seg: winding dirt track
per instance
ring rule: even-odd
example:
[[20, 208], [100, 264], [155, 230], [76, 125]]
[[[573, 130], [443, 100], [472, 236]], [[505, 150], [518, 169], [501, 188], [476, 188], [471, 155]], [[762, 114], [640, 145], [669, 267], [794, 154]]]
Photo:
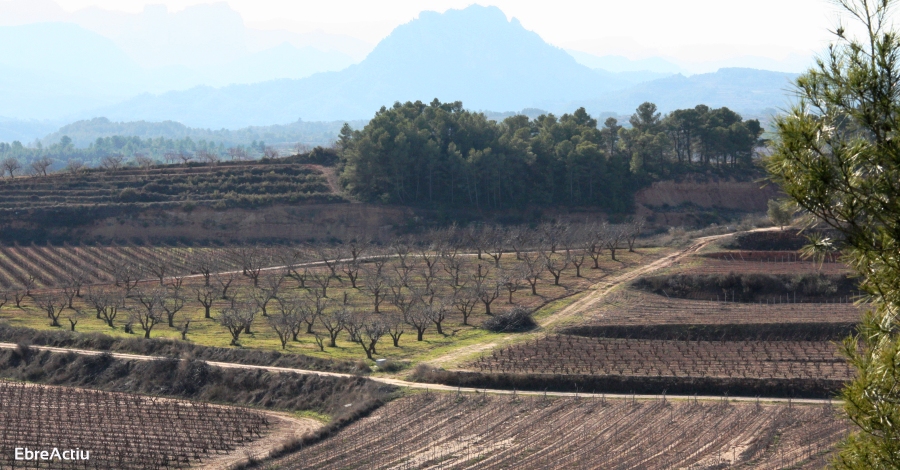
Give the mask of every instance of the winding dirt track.
[[[611, 394], [596, 394], [565, 392], [520, 391], [458, 387], [436, 384], [411, 382], [392, 378], [369, 375], [368, 379], [402, 388], [467, 393], [485, 393], [501, 395], [525, 395], [567, 397], [592, 397], [648, 399], [658, 399], [659, 395]], [[242, 369], [254, 369], [282, 373], [291, 373], [303, 375], [317, 375], [334, 377], [359, 378], [358, 375], [270, 366], [249, 365], [225, 362], [203, 361], [211, 366], [223, 368]], [[756, 397], [728, 397], [728, 401], [778, 403], [782, 402], [820, 404], [831, 400], [805, 399], [790, 399], [770, 398], [760, 399]], [[31, 349], [61, 353], [71, 353], [89, 356], [95, 356], [108, 353], [103, 351], [40, 346], [30, 346]], [[146, 361], [153, 360], [166, 360], [172, 358], [121, 353], [109, 353], [111, 357], [118, 359]], [[667, 399], [702, 400], [714, 400], [721, 401], [724, 397], [714, 396], [681, 396], [667, 395]], [[18, 345], [11, 343], [0, 343], [0, 349], [17, 349]]]
[[[547, 328], [587, 311], [599, 303], [614, 289], [625, 283], [633, 281], [639, 277], [658, 270], [666, 268], [683, 259], [694, 254], [712, 242], [733, 235], [732, 233], [710, 236], [696, 239], [690, 246], [648, 264], [610, 278], [603, 280], [589, 288], [584, 296], [559, 312], [543, 320], [540, 326]], [[751, 231], [770, 231], [774, 228], [764, 228]]]

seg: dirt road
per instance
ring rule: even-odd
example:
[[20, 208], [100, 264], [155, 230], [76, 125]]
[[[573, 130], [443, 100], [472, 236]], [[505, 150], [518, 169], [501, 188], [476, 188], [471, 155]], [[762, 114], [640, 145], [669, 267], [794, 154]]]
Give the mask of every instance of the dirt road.
[[[427, 390], [463, 393], [485, 393], [501, 395], [521, 395], [559, 397], [597, 398], [647, 400], [658, 400], [660, 395], [610, 394], [598, 394], [562, 392], [516, 391], [447, 386], [447, 385], [411, 382], [382, 376], [371, 376], [367, 379], [401, 388], [416, 390]], [[337, 377], [356, 378], [360, 376], [349, 374], [316, 371], [281, 367], [250, 365], [211, 361], [203, 361], [211, 366], [223, 368], [266, 370], [270, 372]], [[829, 400], [765, 398], [761, 400], [755, 397], [727, 397], [729, 401], [738, 402], [797, 403], [820, 404]], [[51, 347], [43, 346], [30, 346], [31, 349], [61, 353], [70, 353], [91, 356], [103, 355], [103, 351]], [[125, 360], [137, 360], [141, 361], [171, 359], [164, 357], [139, 355], [123, 353], [109, 353], [113, 358]], [[722, 401], [723, 397], [711, 396], [680, 396], [668, 395], [667, 399], [678, 400]], [[17, 349], [18, 345], [11, 343], [0, 343], [0, 349]]]
[[[657, 260], [624, 273], [606, 278], [585, 290], [583, 296], [560, 311], [539, 321], [541, 329], [536, 333], [541, 334], [548, 329], [588, 312], [604, 300], [613, 290], [642, 276], [669, 267], [685, 258], [694, 254], [713, 242], [733, 235], [732, 233], [697, 238], [689, 247], [677, 251]], [[484, 352], [503, 345], [507, 345], [519, 339], [528, 339], [533, 336], [517, 335], [509, 335], [489, 343], [474, 344], [466, 347], [457, 349], [428, 361], [428, 363], [437, 367], [456, 367], [460, 362]], [[777, 230], [777, 227], [750, 230], [753, 232]]]
[[[588, 311], [599, 303], [614, 289], [622, 285], [652, 272], [669, 267], [685, 258], [694, 254], [713, 242], [734, 235], [731, 233], [719, 235], [709, 236], [696, 239], [690, 246], [648, 264], [610, 278], [605, 279], [589, 288], [584, 296], [559, 312], [543, 320], [540, 326], [547, 328]], [[750, 232], [769, 231], [777, 228], [754, 229]]]

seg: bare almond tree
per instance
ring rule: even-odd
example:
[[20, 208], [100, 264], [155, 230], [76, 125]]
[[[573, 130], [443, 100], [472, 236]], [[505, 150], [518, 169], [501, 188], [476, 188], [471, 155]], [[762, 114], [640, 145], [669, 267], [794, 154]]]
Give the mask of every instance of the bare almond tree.
[[[276, 265], [281, 267], [285, 270], [287, 277], [293, 279], [297, 270], [302, 268], [304, 261], [303, 257], [304, 253], [301, 249], [291, 246], [280, 246], [272, 249], [272, 257], [273, 261]], [[301, 282], [301, 288], [305, 287]]]
[[278, 158], [280, 155], [279, 151], [273, 147], [269, 146], [266, 146], [263, 153], [265, 158], [267, 158], [271, 159]]
[[348, 276], [351, 283], [351, 287], [355, 289], [359, 287], [357, 283], [362, 263], [362, 257], [369, 247], [368, 241], [354, 241], [350, 242], [341, 255], [340, 266], [341, 271]]
[[132, 323], [136, 322], [140, 325], [144, 332], [144, 338], [150, 338], [151, 332], [154, 327], [163, 320], [163, 305], [166, 295], [165, 290], [160, 288], [137, 290], [135, 294], [138, 304], [135, 308], [131, 310], [130, 320]]
[[384, 321], [386, 325], [387, 334], [391, 337], [394, 347], [400, 347], [399, 344], [400, 339], [405, 332], [405, 323], [402, 316], [395, 313], [388, 313], [384, 315]]
[[24, 273], [21, 273], [14, 275], [18, 285], [22, 287], [24, 297], [32, 297], [32, 291], [36, 286], [36, 277], [32, 274]]
[[168, 288], [164, 290], [164, 298], [161, 304], [161, 308], [165, 313], [169, 327], [175, 328], [174, 320], [176, 315], [184, 308], [186, 301], [181, 288]]
[[522, 259], [523, 261], [523, 278], [527, 281], [531, 288], [532, 295], [537, 295], [536, 288], [536, 283], [540, 280], [543, 269], [542, 257], [536, 253], [523, 253]]
[[409, 240], [404, 237], [398, 237], [391, 242], [390, 249], [397, 257], [398, 264], [401, 268], [408, 271], [413, 269], [408, 261], [411, 250]]
[[71, 159], [67, 163], [65, 169], [66, 173], [72, 176], [77, 175], [84, 171], [85, 167], [84, 163], [81, 160]]
[[100, 167], [108, 171], [112, 171], [121, 169], [124, 163], [124, 156], [117, 154], [111, 154], [113, 155], [108, 155], [101, 158], [100, 163]]
[[267, 308], [269, 304], [273, 299], [277, 299], [282, 287], [283, 283], [286, 278], [286, 270], [280, 269], [266, 272], [262, 277], [261, 286], [253, 288], [251, 295], [264, 317], [268, 316]]
[[643, 217], [637, 216], [639, 217], [632, 218], [626, 225], [626, 240], [629, 252], [634, 252], [634, 246], [637, 239], [643, 231], [646, 222]]
[[240, 147], [231, 147], [226, 150], [226, 152], [232, 161], [241, 161], [245, 160], [247, 156], [247, 151]]
[[480, 300], [477, 294], [473, 289], [467, 287], [463, 287], [456, 290], [452, 298], [452, 305], [463, 315], [463, 325], [469, 325], [468, 320]]
[[404, 321], [415, 329], [417, 334], [417, 341], [423, 341], [423, 336], [425, 332], [430, 326], [432, 322], [428, 306], [425, 302], [418, 299], [412, 303], [404, 316]]
[[586, 231], [586, 236], [582, 246], [584, 251], [593, 261], [593, 265], [591, 269], [600, 269], [599, 262], [599, 258], [602, 257], [606, 241], [606, 233], [603, 225], [592, 224]]
[[279, 298], [277, 302], [277, 313], [267, 318], [268, 323], [272, 327], [279, 339], [284, 350], [288, 341], [292, 339], [296, 341], [302, 327], [301, 308], [300, 303], [293, 299], [285, 299]]
[[218, 287], [217, 291], [221, 293], [221, 298], [225, 300], [229, 299], [228, 292], [234, 281], [239, 277], [238, 273], [228, 270], [230, 271], [224, 271], [216, 272], [213, 276]]
[[191, 324], [191, 320], [187, 319], [182, 325], [180, 330], [181, 336], [182, 341], [187, 341], [187, 336], [190, 324]]
[[149, 170], [153, 166], [154, 162], [153, 159], [142, 153], [138, 153], [134, 155], [134, 161], [137, 166], [145, 170]]
[[21, 303], [27, 295], [27, 292], [19, 285], [15, 285], [17, 286], [13, 286], [12, 292], [13, 298], [16, 308], [22, 309]]
[[336, 343], [336, 339], [340, 332], [346, 328], [346, 325], [349, 307], [345, 304], [339, 308], [326, 310], [319, 316], [319, 321], [328, 333], [330, 347], [337, 347]]
[[511, 269], [504, 269], [501, 274], [501, 279], [504, 287], [508, 293], [508, 304], [513, 304], [513, 294], [522, 287], [523, 274], [521, 267]]
[[3, 172], [9, 175], [9, 178], [14, 178], [16, 173], [21, 169], [21, 165], [18, 160], [14, 157], [9, 157], [0, 162], [2, 166]]
[[321, 293], [321, 297], [327, 297], [327, 290], [331, 282], [335, 278], [327, 272], [321, 271], [316, 271], [311, 273], [308, 279], [313, 285], [318, 287], [318, 291]]
[[434, 323], [438, 334], [444, 335], [442, 327], [443, 322], [446, 320], [450, 312], [450, 305], [443, 301], [434, 302], [428, 303], [425, 310], [425, 313], [432, 323]]
[[75, 332], [76, 330], [76, 326], [80, 320], [84, 315], [81, 309], [71, 308], [68, 316], [67, 314], [67, 319], [70, 324], [70, 331]]
[[555, 256], [551, 253], [543, 252], [541, 254], [543, 258], [543, 262], [545, 269], [554, 277], [554, 285], [559, 285], [559, 281], [562, 274], [568, 267], [571, 261], [568, 255], [562, 254]]
[[496, 279], [486, 279], [481, 282], [475, 282], [474, 286], [479, 299], [485, 305], [485, 315], [492, 315], [491, 308], [491, 303], [500, 296], [501, 283]]
[[59, 327], [61, 326], [58, 321], [62, 312], [66, 307], [66, 297], [60, 294], [51, 292], [40, 295], [35, 298], [35, 302], [47, 315], [50, 320], [50, 326], [55, 327]]
[[454, 248], [446, 248], [441, 254], [441, 265], [443, 269], [450, 277], [453, 286], [457, 286], [460, 285], [460, 275], [464, 261], [462, 257], [458, 255], [458, 250]]
[[204, 286], [210, 287], [212, 274], [220, 270], [222, 264], [218, 256], [210, 250], [197, 248], [192, 250], [188, 256], [186, 263], [188, 268], [194, 273], [201, 274], [204, 279]]
[[114, 280], [115, 285], [124, 289], [127, 295], [130, 295], [131, 291], [135, 288], [143, 276], [144, 271], [144, 267], [136, 262], [118, 262], [112, 264]]
[[218, 299], [220, 295], [217, 288], [210, 286], [199, 286], [192, 289], [193, 293], [197, 300], [204, 308], [204, 318], [211, 318], [211, 311], [216, 299]]
[[300, 306], [302, 310], [302, 320], [306, 323], [307, 327], [306, 333], [313, 334], [313, 328], [316, 322], [329, 307], [331, 303], [330, 299], [321, 296], [319, 291], [314, 291], [301, 297]]
[[254, 287], [258, 287], [261, 274], [263, 269], [271, 264], [272, 259], [270, 251], [263, 247], [256, 245], [243, 245], [229, 249], [228, 254], [237, 265], [241, 267], [242, 274], [252, 280]]
[[627, 228], [622, 225], [605, 225], [605, 246], [610, 252], [611, 259], [617, 262], [616, 254], [617, 250], [621, 247], [622, 241], [626, 240], [628, 233]]
[[205, 150], [202, 150], [197, 153], [198, 158], [203, 162], [212, 165], [219, 163], [220, 159], [219, 154]]
[[164, 286], [166, 276], [170, 274], [173, 268], [173, 266], [170, 260], [162, 256], [153, 257], [145, 262], [143, 267], [146, 272], [152, 275], [158, 280], [159, 286]]
[[418, 252], [419, 257], [425, 264], [422, 275], [425, 279], [431, 279], [427, 282], [431, 283], [436, 277], [441, 258], [440, 257], [439, 247], [434, 244], [428, 245], [420, 245]]
[[575, 249], [571, 254], [569, 258], [572, 264], [576, 269], [576, 277], [582, 278], [581, 269], [584, 264], [586, 260], [586, 251], [583, 249]]
[[382, 271], [384, 265], [376, 266], [365, 269], [364, 284], [367, 291], [373, 296], [374, 312], [379, 313], [380, 304], [384, 301], [385, 294], [389, 287], [389, 283], [387, 278]]
[[508, 241], [516, 256], [517, 261], [522, 259], [522, 253], [532, 242], [534, 232], [523, 227], [517, 227], [510, 230], [508, 234]]
[[104, 320], [110, 328], [115, 328], [114, 322], [120, 311], [124, 309], [125, 305], [125, 294], [123, 290], [106, 287], [90, 287], [85, 298], [89, 305], [95, 309], [97, 318]]
[[67, 302], [66, 306], [69, 308], [73, 308], [74, 299], [79, 295], [84, 277], [75, 276], [73, 272], [71, 275], [67, 275], [67, 279], [63, 280], [62, 292], [65, 297]]
[[328, 268], [331, 277], [341, 280], [339, 273], [338, 275], [340, 264], [341, 250], [338, 248], [321, 247], [316, 248], [316, 252], [320, 261]]
[[30, 165], [32, 172], [37, 176], [47, 176], [47, 170], [53, 163], [51, 159], [45, 156], [36, 159], [31, 162]]
[[363, 314], [357, 313], [350, 316], [348, 323], [348, 330], [352, 330], [355, 334], [350, 335], [355, 337], [354, 341], [360, 345], [364, 350], [368, 359], [373, 360], [376, 353], [376, 346], [378, 342], [387, 332], [388, 328], [382, 316], [377, 314]]
[[495, 267], [499, 267], [501, 258], [508, 243], [508, 234], [506, 230], [499, 226], [495, 225], [488, 229], [484, 232], [486, 239], [487, 254], [495, 261]]
[[346, 259], [341, 264], [341, 271], [346, 274], [351, 283], [351, 287], [357, 290], [358, 286], [358, 281], [362, 264], [360, 260], [356, 259]]
[[483, 260], [482, 256], [486, 245], [485, 234], [482, 226], [475, 225], [471, 225], [464, 231], [466, 239], [471, 247], [476, 250], [478, 260]]
[[230, 306], [220, 310], [218, 314], [218, 320], [221, 325], [225, 327], [232, 336], [231, 345], [238, 347], [240, 335], [245, 332], [250, 334], [249, 330], [257, 312], [257, 308], [254, 302], [233, 302]]

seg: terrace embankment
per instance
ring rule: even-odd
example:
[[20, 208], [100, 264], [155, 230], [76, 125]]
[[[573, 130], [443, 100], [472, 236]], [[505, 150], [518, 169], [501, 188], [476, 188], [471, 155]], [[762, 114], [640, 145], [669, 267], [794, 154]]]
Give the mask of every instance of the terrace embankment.
[[779, 192], [773, 185], [762, 187], [758, 183], [721, 180], [706, 181], [662, 181], [653, 183], [650, 187], [638, 191], [635, 196], [636, 213], [645, 217], [656, 225], [663, 226], [695, 225], [704, 222], [709, 223], [706, 219], [719, 219], [713, 212], [756, 213], [765, 211], [769, 199], [778, 196]]

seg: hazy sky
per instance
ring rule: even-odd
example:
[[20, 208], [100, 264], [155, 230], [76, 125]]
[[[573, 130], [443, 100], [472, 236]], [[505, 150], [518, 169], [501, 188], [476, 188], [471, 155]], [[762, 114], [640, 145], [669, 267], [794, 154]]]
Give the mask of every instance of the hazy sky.
[[[654, 55], [665, 55], [687, 61], [719, 60], [749, 54], [781, 59], [792, 53], [806, 56], [822, 51], [829, 37], [827, 29], [835, 24], [837, 17], [833, 6], [826, 0], [756, 0], [751, 2], [731, 0], [556, 0], [550, 1], [496, 0], [488, 2], [465, 0], [400, 0], [382, 1], [360, 0], [227, 0], [228, 4], [243, 16], [248, 26], [263, 29], [286, 29], [302, 32], [317, 29], [354, 36], [375, 44], [396, 26], [411, 20], [422, 10], [444, 11], [450, 8], [462, 8], [473, 3], [499, 6], [508, 16], [518, 18], [526, 28], [535, 31], [552, 44], [598, 54], [616, 53], [638, 58]], [[56, 0], [62, 7], [70, 11], [94, 6], [105, 9], [138, 12], [147, 4], [165, 4], [172, 12], [203, 1], [194, 0]]]

